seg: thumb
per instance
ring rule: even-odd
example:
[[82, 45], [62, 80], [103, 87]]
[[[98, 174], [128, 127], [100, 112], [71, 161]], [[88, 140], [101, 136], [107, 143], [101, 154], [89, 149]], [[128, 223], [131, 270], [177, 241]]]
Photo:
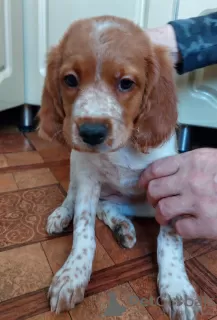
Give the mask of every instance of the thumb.
[[189, 239], [194, 239], [202, 237], [207, 237], [205, 236], [206, 232], [206, 228], [205, 228], [203, 223], [198, 220], [197, 218], [193, 217], [189, 217], [187, 218], [183, 218], [175, 222], [175, 227], [176, 231], [182, 238]]

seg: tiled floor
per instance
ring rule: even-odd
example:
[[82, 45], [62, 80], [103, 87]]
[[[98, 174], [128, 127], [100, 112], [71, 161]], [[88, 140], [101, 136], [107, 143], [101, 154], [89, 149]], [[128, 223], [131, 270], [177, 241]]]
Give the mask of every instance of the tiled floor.
[[[0, 132], [0, 320], [42, 320], [131, 319], [135, 320], [146, 319], [162, 320], [168, 319], [159, 306], [149, 305], [142, 303], [146, 299], [158, 297], [156, 282], [157, 267], [156, 262], [156, 237], [159, 229], [154, 220], [135, 220], [138, 241], [134, 249], [129, 250], [120, 248], [113, 238], [111, 233], [103, 223], [97, 220], [96, 226], [97, 248], [94, 263], [94, 272], [87, 290], [85, 301], [70, 312], [57, 316], [50, 313], [47, 297], [47, 290], [53, 275], [62, 265], [70, 251], [72, 240], [71, 227], [62, 235], [55, 237], [50, 237], [46, 234], [45, 227], [47, 217], [63, 200], [67, 191], [69, 175], [69, 151], [56, 143], [50, 144], [39, 139], [36, 133], [21, 134], [15, 127]], [[191, 279], [200, 296], [205, 296], [208, 302], [204, 309], [203, 319], [217, 319], [217, 241], [185, 241], [185, 252], [186, 266]], [[119, 305], [119, 314], [111, 316], [109, 300], [116, 298]]]

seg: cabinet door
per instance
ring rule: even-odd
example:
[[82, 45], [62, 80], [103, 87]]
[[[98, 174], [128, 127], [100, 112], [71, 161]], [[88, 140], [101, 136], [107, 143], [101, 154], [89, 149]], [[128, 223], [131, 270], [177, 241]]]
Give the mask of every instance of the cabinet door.
[[152, 27], [164, 23], [170, 19], [174, 10], [174, 6], [173, 1], [169, 0], [160, 1], [158, 0], [117, 0], [81, 0], [77, 1], [69, 0], [24, 0], [24, 28], [25, 50], [25, 75], [26, 79], [25, 84], [26, 102], [33, 104], [40, 104], [42, 88], [45, 74], [45, 58], [49, 47], [57, 43], [60, 38], [71, 23], [75, 20], [82, 18], [105, 14], [110, 15], [114, 15], [131, 19], [143, 27]]
[[24, 103], [24, 79], [23, 56], [23, 41], [22, 18], [22, 0], [0, 0], [0, 111], [3, 110], [20, 105]]
[[[179, 90], [179, 119], [180, 123], [209, 127], [217, 128], [217, 65], [213, 65], [190, 73], [182, 76], [177, 77], [177, 82]], [[192, 1], [190, 6], [188, 0], [181, 0], [177, 9], [176, 19], [183, 19], [206, 14], [217, 11], [217, 4], [216, 0], [202, 0]]]

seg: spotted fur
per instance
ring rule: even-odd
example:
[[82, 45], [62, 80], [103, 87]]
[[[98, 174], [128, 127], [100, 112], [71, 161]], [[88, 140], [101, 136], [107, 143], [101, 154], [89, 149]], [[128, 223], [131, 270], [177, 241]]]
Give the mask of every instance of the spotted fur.
[[[73, 218], [73, 246], [69, 257], [53, 279], [49, 292], [51, 310], [58, 313], [72, 308], [83, 300], [86, 287], [90, 279], [95, 251], [95, 226], [96, 214], [112, 230], [117, 240], [123, 247], [132, 248], [136, 242], [136, 232], [128, 216], [155, 217], [155, 210], [146, 201], [144, 191], [138, 187], [138, 180], [143, 170], [154, 161], [177, 153], [175, 131], [177, 116], [175, 81], [173, 79], [173, 67], [165, 48], [153, 46], [143, 31], [128, 20], [108, 16], [89, 19], [76, 22], [71, 26], [57, 47], [53, 48], [48, 58], [47, 74], [42, 99], [42, 107], [39, 114], [40, 121], [39, 134], [44, 138], [51, 140], [55, 137], [62, 141], [66, 141], [71, 148], [71, 163], [70, 184], [67, 196], [62, 205], [49, 216], [47, 224], [48, 233], [61, 233]], [[186, 274], [183, 259], [182, 239], [176, 234], [171, 226], [162, 226], [160, 230], [157, 243], [157, 253], [159, 270], [158, 284], [164, 308], [171, 319], [186, 320], [194, 320], [199, 309], [195, 304], [189, 306], [184, 303], [186, 299], [196, 299], [196, 294]], [[84, 122], [101, 123], [109, 127], [109, 132], [104, 142], [97, 146], [88, 146], [79, 135], [79, 126]], [[133, 88], [127, 92], [120, 91], [117, 85], [122, 78], [127, 76], [135, 82]], [[63, 79], [66, 74], [75, 74], [79, 80], [78, 87], [68, 89]], [[184, 301], [181, 305], [176, 303], [178, 298]]]

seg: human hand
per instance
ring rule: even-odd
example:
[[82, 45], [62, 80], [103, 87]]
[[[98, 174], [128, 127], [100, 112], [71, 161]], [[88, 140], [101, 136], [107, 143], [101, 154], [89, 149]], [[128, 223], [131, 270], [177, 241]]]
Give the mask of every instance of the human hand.
[[157, 45], [166, 46], [169, 50], [172, 60], [175, 65], [181, 62], [182, 58], [178, 48], [178, 45], [176, 39], [175, 31], [171, 25], [170, 24], [166, 24], [166, 25], [159, 27], [144, 30], [149, 37], [153, 44]]
[[161, 224], [168, 224], [171, 220], [175, 218], [174, 222], [174, 226], [178, 234], [184, 238], [217, 238], [217, 150], [205, 148], [158, 160], [148, 167], [142, 175], [139, 183], [141, 187], [146, 187], [148, 200], [156, 209], [156, 220]]

